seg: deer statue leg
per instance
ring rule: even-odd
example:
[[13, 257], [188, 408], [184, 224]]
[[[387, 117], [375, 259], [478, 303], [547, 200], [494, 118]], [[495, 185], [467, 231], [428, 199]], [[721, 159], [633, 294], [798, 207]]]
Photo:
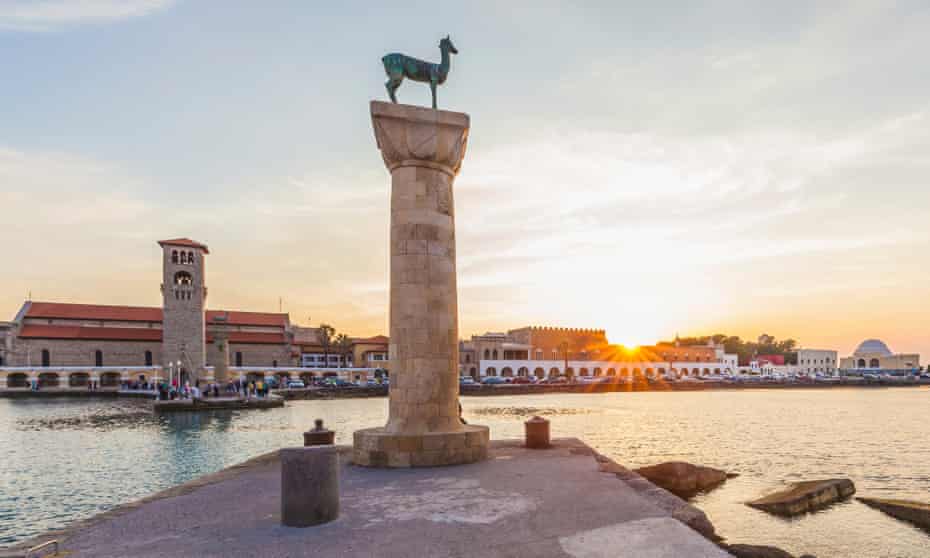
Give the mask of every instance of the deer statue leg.
[[389, 78], [385, 85], [390, 98], [393, 103], [397, 103], [395, 92], [400, 84], [400, 80], [396, 80], [393, 78]]
[[432, 108], [437, 110], [437, 84], [435, 80], [431, 80], [430, 83], [432, 98]]

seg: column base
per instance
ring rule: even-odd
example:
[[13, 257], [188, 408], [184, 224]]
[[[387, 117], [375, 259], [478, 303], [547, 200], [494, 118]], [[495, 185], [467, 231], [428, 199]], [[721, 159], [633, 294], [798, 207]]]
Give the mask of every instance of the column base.
[[462, 430], [454, 432], [441, 432], [421, 434], [400, 434], [388, 433], [383, 427], [358, 430], [354, 434], [353, 463], [361, 466], [379, 468], [401, 468], [445, 466], [472, 463], [484, 460], [488, 457], [489, 427], [474, 425], [463, 425]]

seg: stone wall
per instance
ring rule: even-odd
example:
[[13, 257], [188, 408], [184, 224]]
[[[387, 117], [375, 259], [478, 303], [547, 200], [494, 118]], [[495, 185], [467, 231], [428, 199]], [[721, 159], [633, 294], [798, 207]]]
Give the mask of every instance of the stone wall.
[[[534, 346], [530, 355], [530, 359], [551, 360], [555, 350], [562, 359], [561, 346], [563, 342], [568, 342], [571, 359], [575, 360], [588, 358], [592, 359], [596, 357], [600, 349], [607, 345], [606, 331], [597, 329], [562, 328], [548, 327], [526, 327], [512, 330], [507, 333], [513, 342]], [[543, 350], [540, 354], [537, 349]]]
[[[3, 366], [40, 366], [42, 362], [42, 349], [49, 350], [50, 366], [95, 366], [95, 352], [100, 349], [103, 353], [103, 366], [145, 366], [145, 351], [152, 351], [152, 365], [162, 366], [162, 343], [155, 341], [107, 341], [85, 340], [35, 339], [16, 339], [10, 350], [2, 351], [4, 340], [0, 337], [0, 354], [4, 355]], [[235, 366], [235, 352], [241, 352], [243, 357], [243, 366], [272, 366], [276, 360], [279, 367], [297, 366], [297, 361], [291, 357], [290, 345], [254, 344], [242, 344], [230, 343], [230, 364]], [[207, 366], [214, 366], [218, 358], [218, 352], [211, 342], [208, 346]]]
[[[279, 367], [297, 366], [292, 358], [289, 345], [255, 344], [246, 344], [229, 342], [229, 357], [231, 366], [239, 366], [236, 357], [236, 353], [242, 353], [242, 367], [272, 367], [276, 360]], [[208, 347], [208, 366], [213, 366], [219, 356], [219, 352], [211, 343]]]
[[161, 365], [161, 343], [148, 341], [106, 341], [84, 340], [34, 339], [16, 339], [12, 353], [6, 361], [7, 366], [40, 366], [42, 362], [42, 349], [48, 349], [50, 359], [49, 366], [95, 366], [95, 352], [100, 349], [103, 353], [103, 366], [145, 366], [145, 351], [152, 351], [153, 365]]

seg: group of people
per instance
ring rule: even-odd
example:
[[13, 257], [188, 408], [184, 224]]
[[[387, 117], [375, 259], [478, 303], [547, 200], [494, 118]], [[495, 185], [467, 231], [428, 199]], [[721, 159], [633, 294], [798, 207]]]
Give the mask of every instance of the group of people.
[[[180, 386], [177, 378], [169, 382], [162, 382], [156, 386], [159, 400], [191, 399], [196, 400], [211, 397], [220, 397], [221, 387], [219, 383], [211, 382], [202, 385], [200, 380], [196, 380], [192, 386], [189, 381]], [[241, 379], [229, 383], [222, 389], [229, 396], [233, 395], [247, 399], [255, 397], [263, 398], [268, 396], [270, 389], [269, 383], [261, 380], [255, 381], [249, 381], [245, 379]]]
[[247, 399], [254, 397], [262, 398], [267, 396], [269, 394], [270, 388], [269, 384], [263, 380], [253, 381], [249, 381], [244, 378], [240, 378], [240, 379], [230, 384], [238, 395]]
[[163, 382], [157, 385], [158, 400], [193, 399], [195, 400], [210, 397], [219, 397], [220, 393], [220, 385], [217, 383], [209, 383], [201, 387], [200, 380], [195, 381], [193, 387], [189, 381], [180, 386], [178, 379], [174, 379], [170, 382]]
[[146, 390], [155, 389], [155, 385], [147, 380], [144, 376], [140, 376], [140, 380], [126, 380], [121, 383], [121, 390]]

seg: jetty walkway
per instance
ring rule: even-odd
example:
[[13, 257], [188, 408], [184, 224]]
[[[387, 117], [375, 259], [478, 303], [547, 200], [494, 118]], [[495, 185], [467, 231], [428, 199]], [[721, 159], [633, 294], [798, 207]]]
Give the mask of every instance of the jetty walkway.
[[712, 542], [713, 527], [701, 511], [600, 455], [576, 439], [558, 439], [550, 450], [528, 450], [516, 441], [492, 441], [490, 460], [470, 465], [419, 469], [367, 469], [348, 464], [351, 448], [343, 448], [340, 478], [341, 516], [334, 522], [301, 530], [280, 525], [280, 464], [275, 452], [113, 510], [24, 544], [24, 548], [55, 537], [69, 557], [161, 557], [170, 556], [231, 557], [339, 556], [344, 557], [553, 557], [722, 558], [730, 555]]

